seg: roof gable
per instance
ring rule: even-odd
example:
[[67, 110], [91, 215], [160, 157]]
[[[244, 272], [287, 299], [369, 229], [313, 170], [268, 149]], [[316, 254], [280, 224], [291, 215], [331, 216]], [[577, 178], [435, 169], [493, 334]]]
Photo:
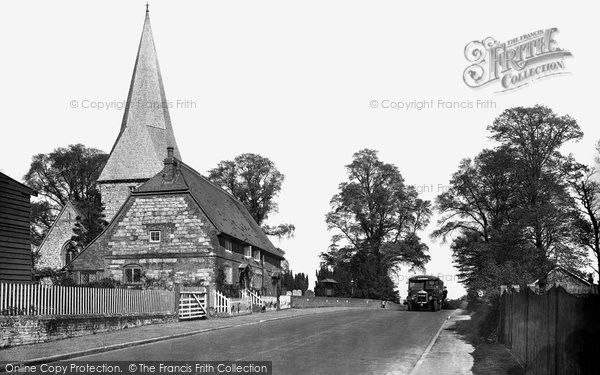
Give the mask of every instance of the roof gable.
[[559, 274], [569, 277], [575, 280], [584, 285], [589, 286], [591, 285], [588, 281], [580, 277], [566, 269], [560, 266], [557, 266], [549, 272], [547, 277], [550, 278], [554, 275]]
[[[55, 231], [56, 226], [60, 224], [72, 222], [75, 223], [77, 217], [81, 215], [79, 211], [76, 207], [71, 201], [67, 201], [67, 202], [62, 208], [52, 224], [38, 248], [41, 252], [43, 248], [45, 248], [47, 241], [51, 238], [56, 236]], [[70, 231], [63, 239], [63, 243], [71, 239], [75, 232]]]
[[252, 217], [243, 204], [230, 194], [214, 184], [190, 167], [180, 161], [176, 161], [177, 165], [174, 181], [165, 181], [162, 171], [139, 187], [132, 195], [166, 192], [188, 191], [218, 231], [232, 237], [283, 258], [284, 253], [275, 247]]

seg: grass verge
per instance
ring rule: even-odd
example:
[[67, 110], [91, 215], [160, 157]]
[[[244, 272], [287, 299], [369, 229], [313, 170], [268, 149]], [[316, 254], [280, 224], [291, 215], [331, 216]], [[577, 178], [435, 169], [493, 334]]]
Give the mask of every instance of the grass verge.
[[504, 346], [494, 341], [495, 333], [490, 331], [490, 321], [493, 321], [493, 312], [480, 306], [476, 311], [463, 310], [463, 314], [470, 315], [471, 320], [457, 320], [450, 329], [456, 332], [465, 340], [472, 345], [475, 349], [471, 354], [473, 356], [474, 362], [472, 369], [473, 374], [478, 375], [482, 374], [489, 375], [524, 375], [525, 372], [521, 366]]

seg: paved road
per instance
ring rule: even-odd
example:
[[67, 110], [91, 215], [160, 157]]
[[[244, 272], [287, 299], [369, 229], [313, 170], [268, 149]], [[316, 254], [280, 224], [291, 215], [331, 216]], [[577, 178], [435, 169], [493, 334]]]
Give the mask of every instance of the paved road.
[[374, 309], [355, 309], [258, 323], [211, 332], [78, 358], [85, 361], [130, 360], [142, 361], [157, 360], [222, 360], [273, 361], [273, 374], [362, 374], [387, 373], [408, 374], [451, 311], [423, 312], [394, 311]]

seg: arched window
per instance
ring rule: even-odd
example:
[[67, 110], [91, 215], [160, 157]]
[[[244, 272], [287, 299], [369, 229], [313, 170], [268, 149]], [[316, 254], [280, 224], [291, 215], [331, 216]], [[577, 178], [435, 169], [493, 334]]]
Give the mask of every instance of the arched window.
[[71, 241], [69, 240], [63, 245], [62, 252], [62, 259], [64, 262], [63, 266], [68, 264], [75, 258], [78, 253], [78, 249], [75, 244]]
[[142, 270], [140, 266], [138, 265], [128, 265], [124, 267], [124, 283], [129, 284], [136, 284], [141, 283], [142, 274]]

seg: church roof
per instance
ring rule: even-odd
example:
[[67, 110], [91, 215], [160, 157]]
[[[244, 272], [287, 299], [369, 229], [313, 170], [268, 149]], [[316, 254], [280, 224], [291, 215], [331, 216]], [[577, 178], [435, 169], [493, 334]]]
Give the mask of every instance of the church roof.
[[134, 191], [133, 195], [166, 192], [189, 192], [200, 207], [219, 232], [283, 258], [284, 252], [273, 245], [242, 203], [233, 196], [213, 183], [189, 166], [175, 159], [177, 165], [175, 175], [172, 181], [165, 181], [162, 171]]
[[166, 98], [152, 33], [148, 11], [147, 10], [138, 50], [125, 109], [119, 134], [111, 151], [107, 162], [97, 181], [142, 180], [150, 178], [161, 170], [168, 146], [174, 147], [174, 156], [180, 157], [173, 131]]

